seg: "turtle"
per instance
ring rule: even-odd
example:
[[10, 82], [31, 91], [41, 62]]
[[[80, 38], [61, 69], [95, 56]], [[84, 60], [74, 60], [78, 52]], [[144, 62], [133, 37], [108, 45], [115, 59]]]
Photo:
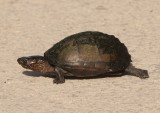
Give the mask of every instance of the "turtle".
[[65, 76], [86, 77], [90, 77], [102, 75], [106, 75], [106, 76], [110, 75], [114, 76], [121, 75], [128, 73], [129, 75], [136, 76], [142, 79], [149, 78], [148, 71], [146, 70], [140, 69], [135, 67], [132, 63], [131, 56], [128, 51], [127, 47], [122, 43], [121, 44], [120, 40], [113, 35], [108, 35], [108, 34], [96, 31], [84, 31], [86, 32], [81, 32], [67, 37], [55, 44], [49, 49], [44, 53], [44, 56], [34, 56], [22, 57], [17, 59], [18, 63], [24, 68], [43, 73], [56, 76], [52, 83], [61, 84], [65, 82]]

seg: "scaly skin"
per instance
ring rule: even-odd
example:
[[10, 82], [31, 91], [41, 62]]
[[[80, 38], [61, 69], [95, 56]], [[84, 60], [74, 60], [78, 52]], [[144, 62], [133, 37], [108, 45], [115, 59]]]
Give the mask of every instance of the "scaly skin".
[[17, 59], [17, 61], [23, 68], [30, 69], [30, 70], [40, 72], [45, 74], [56, 75], [56, 78], [53, 82], [58, 84], [66, 82], [65, 81], [64, 76], [66, 73], [65, 71], [55, 66], [51, 66], [46, 59], [42, 56], [31, 56], [27, 57], [22, 57]]
[[42, 56], [31, 56], [27, 57], [22, 57], [18, 59], [17, 60], [20, 65], [24, 68], [39, 72], [43, 73], [47, 73], [54, 72], [54, 67], [50, 65], [46, 59]]

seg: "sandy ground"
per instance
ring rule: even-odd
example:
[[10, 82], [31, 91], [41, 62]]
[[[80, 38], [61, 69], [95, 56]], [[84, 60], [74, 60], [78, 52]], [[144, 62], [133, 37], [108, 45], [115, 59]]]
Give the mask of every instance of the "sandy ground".
[[[160, 32], [160, 0], [104, 0], [1, 0], [0, 3], [0, 78], [0, 113], [160, 113]], [[129, 51], [132, 56], [133, 64], [139, 68], [148, 69], [150, 77], [149, 79], [142, 80], [137, 77], [127, 75], [120, 77], [110, 77], [90, 79], [66, 79], [66, 83], [59, 85], [53, 84], [53, 78], [46, 75], [44, 75], [24, 69], [16, 62], [17, 58], [22, 56], [39, 55], [43, 55], [43, 53], [55, 43], [69, 35], [89, 30], [99, 31], [114, 35], [120, 39], [127, 46]]]

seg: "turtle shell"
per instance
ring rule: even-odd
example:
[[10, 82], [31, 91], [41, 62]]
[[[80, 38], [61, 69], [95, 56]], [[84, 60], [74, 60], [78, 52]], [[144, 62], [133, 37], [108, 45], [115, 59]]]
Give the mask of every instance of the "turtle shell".
[[48, 61], [51, 65], [60, 67], [62, 69], [70, 73], [74, 76], [94, 76], [107, 73], [116, 73], [122, 71], [123, 71], [127, 68], [131, 61], [131, 57], [125, 45], [112, 35], [105, 34], [100, 32], [96, 32], [88, 31], [87, 32], [83, 32], [76, 34], [70, 36], [65, 38], [56, 44], [44, 53], [44, 56]]

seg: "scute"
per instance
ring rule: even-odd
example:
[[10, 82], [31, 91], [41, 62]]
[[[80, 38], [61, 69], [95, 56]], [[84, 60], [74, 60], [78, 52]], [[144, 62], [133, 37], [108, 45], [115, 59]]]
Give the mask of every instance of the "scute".
[[131, 57], [127, 49], [124, 44], [119, 41], [120, 40], [116, 38], [112, 35], [108, 35], [100, 32], [96, 32], [86, 31], [88, 32], [84, 32], [72, 35], [55, 44], [55, 45], [44, 53], [45, 58], [47, 58], [48, 62], [53, 65], [58, 66], [74, 74], [76, 74], [77, 70], [82, 73], [84, 74], [88, 73], [91, 75], [95, 74], [100, 74], [110, 72], [122, 71], [129, 65], [131, 61]]

